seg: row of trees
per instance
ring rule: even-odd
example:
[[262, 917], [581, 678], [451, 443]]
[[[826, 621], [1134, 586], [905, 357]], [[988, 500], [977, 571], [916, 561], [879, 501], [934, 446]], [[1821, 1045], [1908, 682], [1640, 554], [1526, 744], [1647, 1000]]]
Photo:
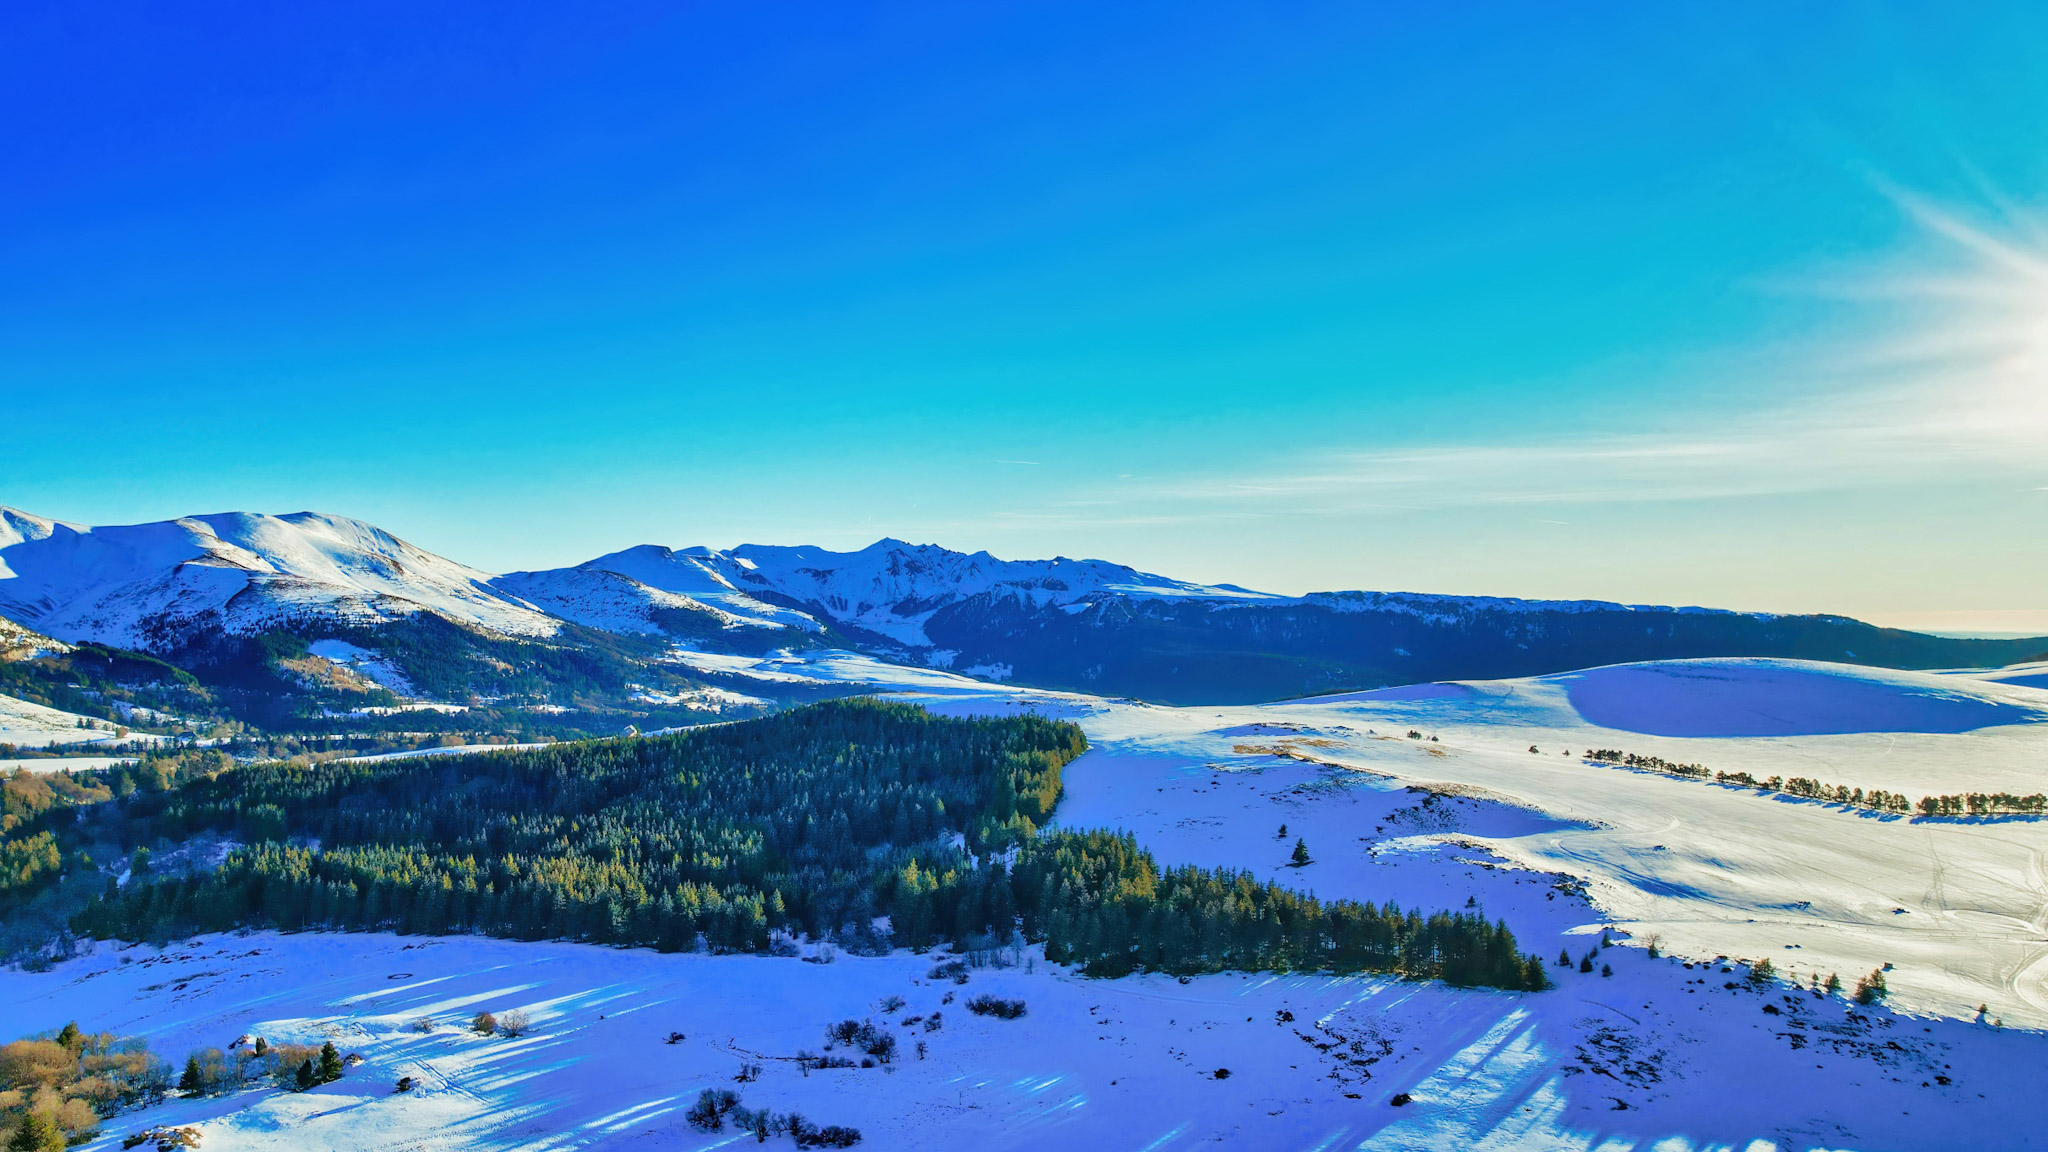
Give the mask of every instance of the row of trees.
[[[1917, 804], [1901, 793], [1826, 783], [1812, 778], [1771, 776], [1760, 779], [1747, 771], [1718, 771], [1710, 774], [1714, 782], [1893, 814], [1917, 813], [1922, 816], [1945, 817], [2011, 814], [2032, 815], [2048, 814], [2048, 794], [1972, 793], [1922, 797]], [[1676, 764], [1657, 757], [1603, 749], [1587, 751], [1588, 760], [1651, 770], [1689, 778], [1706, 779], [1710, 772], [1700, 764]]]
[[[859, 939], [885, 914], [900, 945], [1007, 937], [1019, 925], [1054, 956], [1108, 975], [1140, 968], [1192, 973], [1226, 968], [1379, 971], [1517, 988], [1537, 986], [1504, 927], [1470, 914], [1428, 915], [1343, 901], [1327, 903], [1231, 872], [1164, 871], [1126, 835], [1037, 832], [1061, 794], [1060, 770], [1087, 746], [1078, 727], [1033, 716], [946, 720], [909, 705], [850, 699], [656, 739], [597, 741], [447, 760], [258, 765], [189, 782], [159, 810], [161, 835], [230, 830], [251, 841], [213, 874], [111, 888], [75, 920], [78, 930], [101, 937], [158, 938], [248, 924], [573, 939], [674, 950], [767, 951], [778, 932]], [[319, 851], [289, 843], [286, 836], [319, 837]]]
[[1705, 766], [1695, 763], [1679, 763], [1668, 761], [1656, 756], [1632, 753], [1608, 749], [1588, 750], [1585, 755], [1588, 760], [1659, 772], [1683, 777], [1704, 779], [1710, 774]]
[[2023, 796], [2006, 793], [1970, 793], [1922, 797], [1917, 810], [1925, 816], [1974, 816], [2008, 814], [2040, 815], [2048, 811], [2048, 796], [2038, 793]]

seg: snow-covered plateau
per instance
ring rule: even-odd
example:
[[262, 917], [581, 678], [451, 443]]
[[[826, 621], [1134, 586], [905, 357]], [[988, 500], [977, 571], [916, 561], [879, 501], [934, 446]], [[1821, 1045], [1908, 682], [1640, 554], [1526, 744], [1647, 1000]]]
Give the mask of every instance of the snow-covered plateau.
[[[842, 652], [699, 658], [728, 681], [858, 683], [953, 715], [1034, 711], [1079, 722], [1092, 749], [1066, 769], [1063, 825], [1128, 829], [1165, 864], [1228, 865], [1330, 896], [1432, 908], [1476, 907], [1507, 920], [1525, 949], [1575, 961], [1550, 970], [1559, 987], [1532, 995], [1315, 975], [1083, 978], [1025, 952], [1018, 966], [972, 969], [964, 987], [932, 976], [934, 955], [840, 956], [831, 964], [461, 938], [248, 934], [124, 948], [103, 944], [44, 973], [0, 973], [0, 1024], [17, 1036], [63, 1023], [145, 1035], [172, 1056], [251, 1033], [294, 1042], [328, 1037], [365, 1060], [338, 1082], [301, 1095], [267, 1090], [167, 1104], [111, 1121], [101, 1146], [153, 1124], [196, 1124], [211, 1148], [713, 1148], [751, 1135], [693, 1130], [682, 1117], [703, 1088], [732, 1088], [745, 1104], [861, 1128], [868, 1147], [1197, 1149], [1976, 1149], [2048, 1146], [2029, 1118], [2048, 1057], [2048, 824], [2035, 817], [1920, 818], [1600, 761], [1594, 749], [1708, 769], [1922, 795], [2038, 792], [2048, 752], [2048, 693], [2029, 670], [1913, 674], [1789, 660], [1700, 660], [1617, 666], [1522, 680], [1430, 684], [1257, 706], [1184, 708], [1006, 686]], [[893, 1066], [803, 1071], [790, 1057], [823, 1048], [830, 1022], [874, 1018], [902, 1041]], [[1813, 986], [1835, 973], [1847, 984], [1885, 968], [1890, 1004], [1862, 1008]], [[536, 1025], [519, 1039], [476, 1037], [459, 1026], [475, 1011], [517, 1009]], [[983, 991], [1027, 1002], [1018, 1021], [971, 1015], [958, 1002]], [[1765, 957], [1779, 977], [1761, 988], [1744, 978]], [[1314, 862], [1290, 865], [1299, 838]]]

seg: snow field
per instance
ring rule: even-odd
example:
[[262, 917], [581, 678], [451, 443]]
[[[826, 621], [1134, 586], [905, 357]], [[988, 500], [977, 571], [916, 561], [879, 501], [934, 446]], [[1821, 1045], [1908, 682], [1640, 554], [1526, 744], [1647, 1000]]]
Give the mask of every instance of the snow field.
[[[336, 1047], [366, 1058], [341, 1081], [302, 1095], [263, 1087], [215, 1099], [174, 1101], [112, 1120], [94, 1148], [117, 1147], [122, 1134], [156, 1124], [199, 1124], [208, 1149], [713, 1148], [735, 1143], [736, 1133], [697, 1134], [681, 1118], [703, 1087], [732, 1087], [746, 1104], [861, 1128], [873, 1149], [1038, 1148], [1050, 1139], [1085, 1148], [1514, 1149], [1902, 1148], [2005, 1147], [1990, 1120], [2025, 1101], [2040, 1038], [1973, 1025], [1877, 1017], [1857, 1026], [1837, 1001], [1722, 989], [1727, 977], [1623, 948], [1605, 949], [1617, 976], [1565, 974], [1562, 990], [1528, 997], [1380, 980], [1268, 975], [1088, 980], [1040, 963], [1034, 969], [974, 970], [965, 986], [928, 976], [935, 956], [841, 957], [833, 964], [471, 939], [257, 934], [204, 937], [165, 949], [101, 947], [46, 974], [0, 972], [0, 1028], [15, 1036], [63, 1023], [144, 1034], [171, 1059], [248, 1034]], [[823, 1049], [826, 1025], [843, 1018], [883, 1021], [900, 1042], [895, 1068], [801, 1071], [789, 1056]], [[476, 1037], [463, 1027], [475, 1011], [530, 1014], [534, 1030], [518, 1039]], [[967, 1013], [965, 999], [982, 992], [1027, 1000], [1027, 1016], [1004, 1022]], [[937, 1032], [904, 1020], [942, 1012]], [[747, 1062], [762, 1067], [753, 1083], [733, 1079]], [[442, 1025], [427, 1035], [410, 1029], [424, 1015]], [[413, 1076], [419, 1089], [394, 1093], [398, 1076]], [[880, 1008], [891, 994], [908, 1002], [894, 1014]]]
[[[0, 695], [0, 742], [28, 748], [42, 748], [52, 744], [65, 746], [67, 751], [88, 753], [92, 745], [124, 742], [108, 721], [92, 718], [5, 695]], [[164, 738], [148, 734], [131, 732], [125, 742], [152, 742]], [[95, 727], [79, 728], [79, 721], [88, 719]]]

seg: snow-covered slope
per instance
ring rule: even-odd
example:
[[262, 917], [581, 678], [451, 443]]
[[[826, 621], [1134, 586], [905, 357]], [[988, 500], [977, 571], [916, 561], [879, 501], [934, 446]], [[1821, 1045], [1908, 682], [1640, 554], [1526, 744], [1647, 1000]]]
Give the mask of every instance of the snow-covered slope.
[[490, 588], [487, 575], [430, 553], [356, 520], [308, 512], [281, 515], [226, 513], [129, 526], [86, 527], [0, 507], [0, 613], [63, 640], [92, 640], [140, 649], [174, 644], [193, 628], [205, 626], [242, 634], [309, 617], [372, 625], [426, 611], [509, 635], [546, 636], [560, 629], [553, 617]]
[[706, 549], [673, 550], [655, 545], [643, 545], [602, 556], [571, 568], [505, 574], [492, 579], [493, 586], [562, 618], [611, 632], [660, 633], [664, 612], [703, 612], [718, 626], [818, 629], [818, 622], [808, 614], [761, 601], [734, 586], [724, 573], [739, 567], [728, 558]]
[[988, 595], [1019, 600], [1036, 607], [1073, 605], [1098, 594], [1144, 599], [1189, 599], [1239, 601], [1280, 601], [1286, 598], [1227, 585], [1201, 585], [1145, 573], [1105, 561], [1067, 559], [1004, 561], [984, 551], [966, 555], [934, 545], [916, 545], [885, 538], [857, 552], [834, 552], [819, 548], [743, 545], [727, 553], [704, 554], [738, 587], [769, 590], [802, 603], [819, 605], [836, 619], [917, 649], [933, 645], [923, 626], [938, 610], [974, 597]]
[[23, 626], [0, 615], [0, 660], [30, 659], [42, 654], [59, 654], [71, 650], [69, 645]]

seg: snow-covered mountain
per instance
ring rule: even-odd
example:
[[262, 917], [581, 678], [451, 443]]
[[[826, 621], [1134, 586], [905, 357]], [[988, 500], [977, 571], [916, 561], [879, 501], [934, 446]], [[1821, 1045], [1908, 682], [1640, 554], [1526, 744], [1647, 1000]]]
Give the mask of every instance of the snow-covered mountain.
[[199, 629], [246, 635], [312, 618], [366, 625], [386, 623], [425, 611], [510, 636], [545, 637], [560, 630], [558, 619], [489, 587], [488, 575], [425, 551], [361, 521], [309, 512], [280, 515], [225, 513], [128, 526], [87, 527], [0, 507], [0, 614], [61, 640], [89, 640], [141, 649], [173, 647]]
[[1234, 586], [1191, 583], [1100, 560], [1007, 560], [886, 538], [856, 552], [748, 544], [725, 550], [638, 545], [572, 567], [492, 576], [414, 547], [369, 524], [331, 515], [229, 513], [132, 526], [90, 528], [0, 508], [0, 614], [55, 638], [169, 652], [193, 638], [325, 625], [358, 632], [406, 622], [454, 621], [478, 634], [572, 646], [597, 642], [564, 623], [625, 636], [674, 641], [704, 651], [759, 652], [775, 647], [854, 646], [892, 659], [1047, 686], [1186, 703], [1246, 701], [1428, 680], [1536, 675], [1634, 660], [1735, 656], [1807, 658], [1907, 668], [1999, 665], [2048, 655], [2048, 641], [1968, 641], [1880, 629], [1839, 617], [1408, 593], [1334, 592], [1289, 598]]
[[821, 626], [813, 615], [762, 601], [737, 587], [727, 573], [748, 574], [746, 566], [728, 555], [701, 548], [678, 551], [655, 545], [642, 545], [596, 558], [571, 568], [509, 573], [492, 579], [492, 586], [567, 620], [603, 630], [628, 633], [693, 632], [702, 630], [678, 626], [677, 613], [699, 615], [702, 621], [684, 621], [722, 628], [754, 627], [816, 631]]

